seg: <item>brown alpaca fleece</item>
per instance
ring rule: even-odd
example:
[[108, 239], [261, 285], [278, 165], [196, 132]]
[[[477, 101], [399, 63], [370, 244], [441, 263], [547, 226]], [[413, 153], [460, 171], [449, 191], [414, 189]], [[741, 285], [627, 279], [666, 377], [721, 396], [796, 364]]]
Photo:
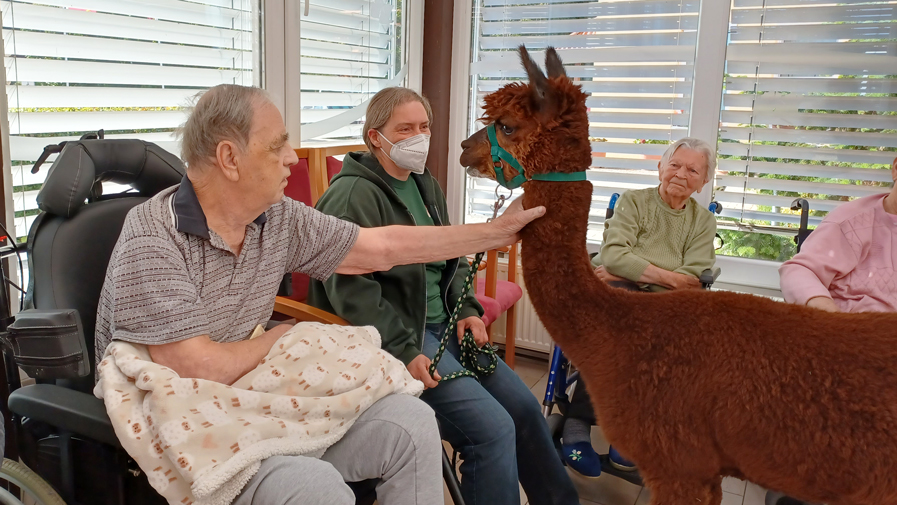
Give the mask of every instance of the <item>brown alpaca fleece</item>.
[[[721, 504], [721, 476], [736, 476], [809, 502], [833, 505], [897, 505], [897, 314], [872, 313], [860, 314], [830, 313], [744, 294], [690, 290], [653, 294], [635, 293], [609, 287], [593, 275], [585, 247], [592, 183], [531, 181], [524, 184], [524, 207], [545, 206], [548, 213], [522, 231], [522, 263], [527, 289], [541, 321], [581, 373], [607, 439], [638, 466], [652, 493], [651, 505]], [[486, 120], [515, 125], [508, 135], [498, 135], [499, 143], [518, 158], [526, 173], [584, 170], [588, 163], [570, 164], [567, 160], [583, 160], [589, 139], [552, 138], [553, 131], [588, 131], [584, 95], [574, 86], [554, 87], [565, 78], [551, 75], [558, 62], [549, 62], [549, 77], [537, 93], [506, 86], [487, 98]], [[536, 101], [555, 92], [570, 94], [569, 109], [553, 112], [568, 119], [555, 122], [553, 128], [525, 123], [543, 122], [549, 107], [517, 105], [506, 111], [502, 106], [519, 102], [524, 95]], [[462, 164], [494, 178], [490, 153], [479, 132], [463, 143]], [[563, 151], [577, 145], [577, 154]], [[550, 48], [547, 59], [558, 59]], [[522, 48], [524, 62], [530, 59]]]

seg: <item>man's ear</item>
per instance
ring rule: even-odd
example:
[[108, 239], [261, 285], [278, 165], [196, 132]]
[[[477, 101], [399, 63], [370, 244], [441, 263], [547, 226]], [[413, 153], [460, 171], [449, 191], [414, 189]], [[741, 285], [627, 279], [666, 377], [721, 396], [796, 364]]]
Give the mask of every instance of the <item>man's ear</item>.
[[897, 181], [897, 158], [895, 158], [892, 163], [891, 169], [892, 175], [892, 179], [896, 181]]
[[232, 182], [238, 182], [240, 177], [239, 170], [239, 159], [241, 151], [232, 141], [224, 140], [218, 143], [216, 150], [216, 155], [218, 163], [218, 168], [227, 179]]

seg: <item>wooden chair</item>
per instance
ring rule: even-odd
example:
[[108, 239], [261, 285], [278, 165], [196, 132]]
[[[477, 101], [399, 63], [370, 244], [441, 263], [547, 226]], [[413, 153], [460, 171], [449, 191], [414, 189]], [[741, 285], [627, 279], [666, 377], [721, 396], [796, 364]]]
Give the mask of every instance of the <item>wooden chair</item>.
[[[516, 303], [522, 298], [523, 292], [521, 287], [516, 283], [519, 252], [519, 242], [507, 247], [487, 251], [486, 261], [478, 265], [478, 273], [476, 287], [476, 297], [485, 310], [483, 319], [487, 327], [490, 342], [492, 342], [492, 323], [500, 317], [502, 313], [506, 313], [505, 348], [505, 361], [513, 370], [515, 363], [516, 339]], [[508, 280], [498, 280], [498, 259], [499, 253], [507, 253], [508, 265]]]
[[[365, 145], [349, 145], [345, 146], [332, 146], [317, 148], [302, 148], [294, 149], [300, 160], [291, 167], [291, 174], [284, 192], [286, 196], [313, 207], [329, 185], [330, 179], [340, 170], [342, 162], [333, 157], [334, 156], [361, 149], [365, 149]], [[308, 288], [310, 279], [307, 275], [298, 273], [291, 274], [292, 294], [283, 298], [302, 303], [307, 299]]]

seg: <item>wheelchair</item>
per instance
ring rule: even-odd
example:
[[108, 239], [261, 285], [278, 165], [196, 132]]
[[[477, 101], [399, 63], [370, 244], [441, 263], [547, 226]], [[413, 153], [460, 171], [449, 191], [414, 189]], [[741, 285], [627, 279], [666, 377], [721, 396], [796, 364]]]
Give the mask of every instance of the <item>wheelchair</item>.
[[[33, 502], [51, 505], [159, 505], [167, 502], [150, 485], [145, 474], [121, 447], [107, 415], [104, 403], [93, 395], [95, 368], [94, 338], [97, 309], [107, 266], [128, 211], [164, 189], [181, 182], [186, 170], [178, 158], [152, 143], [127, 139], [105, 140], [100, 133], [47, 148], [41, 160], [46, 160], [48, 153], [59, 153], [36, 200], [41, 211], [28, 233], [27, 243], [0, 248], [0, 257], [16, 255], [25, 247], [30, 277], [21, 302], [22, 310], [13, 318], [6, 289], [0, 289], [0, 336], [3, 342], [3, 364], [9, 395], [0, 402], [0, 408], [9, 421], [6, 436], [7, 456], [22, 468], [8, 470], [6, 461], [0, 471], [0, 478], [28, 491], [40, 484], [54, 496], [31, 495]], [[350, 484], [359, 504], [374, 503], [376, 480]], [[131, 187], [123, 193], [107, 195], [102, 192], [105, 181]], [[34, 379], [34, 384], [22, 386], [19, 370]], [[442, 471], [455, 477], [445, 456]], [[460, 496], [456, 480], [447, 481], [449, 488]], [[14, 473], [24, 468], [25, 478]], [[34, 484], [32, 472], [40, 476]], [[4, 496], [0, 489], [0, 505]]]
[[[546, 418], [556, 448], [560, 457], [564, 460], [561, 448], [561, 434], [570, 397], [577, 384], [579, 373], [566, 357], [558, 346], [554, 346], [551, 359], [546, 390], [543, 400], [543, 414]], [[639, 486], [644, 485], [638, 471], [621, 469], [611, 463], [610, 454], [599, 454], [599, 459], [601, 463], [601, 473], [612, 475]], [[709, 289], [720, 274], [720, 267], [713, 267], [702, 272], [699, 279], [704, 289]], [[613, 193], [606, 211], [606, 219], [611, 219], [614, 214], [614, 209], [620, 193]], [[716, 201], [710, 203], [708, 210], [717, 215], [722, 211], [722, 206]], [[625, 289], [639, 290], [634, 283], [626, 283]], [[553, 412], [556, 406], [559, 412]]]

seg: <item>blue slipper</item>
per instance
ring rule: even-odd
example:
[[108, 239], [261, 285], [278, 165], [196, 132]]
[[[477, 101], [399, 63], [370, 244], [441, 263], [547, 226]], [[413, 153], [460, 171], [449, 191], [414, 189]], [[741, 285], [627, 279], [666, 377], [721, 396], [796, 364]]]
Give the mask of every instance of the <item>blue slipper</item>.
[[601, 473], [601, 463], [599, 457], [589, 442], [580, 442], [572, 444], [563, 444], [562, 447], [565, 463], [575, 471], [584, 476], [591, 477], [598, 477]]
[[636, 470], [635, 464], [630, 461], [626, 459], [615, 449], [611, 446], [609, 449], [609, 458], [612, 465], [619, 470], [626, 471], [632, 471]]

